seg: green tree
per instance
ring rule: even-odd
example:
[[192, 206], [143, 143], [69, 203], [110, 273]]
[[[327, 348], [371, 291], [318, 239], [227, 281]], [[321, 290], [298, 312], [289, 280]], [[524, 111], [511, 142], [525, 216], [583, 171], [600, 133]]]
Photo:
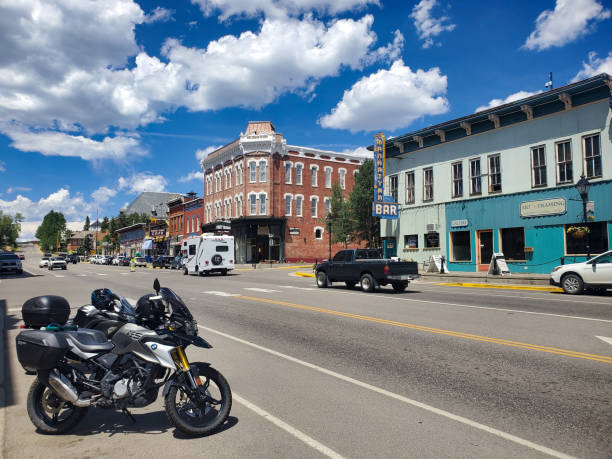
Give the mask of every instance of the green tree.
[[66, 219], [62, 213], [51, 210], [44, 218], [42, 223], [38, 228], [36, 232], [36, 236], [40, 241], [43, 251], [50, 251], [52, 250], [57, 251], [59, 248], [58, 244], [60, 237], [66, 229]]
[[102, 222], [101, 221], [100, 230], [103, 231], [107, 231], [109, 228], [109, 221], [108, 217], [105, 216]]
[[0, 210], [0, 250], [7, 246], [15, 249], [17, 245], [17, 239], [21, 230], [21, 226], [20, 224], [23, 220], [23, 216], [18, 212], [14, 217], [8, 214], [4, 214]]
[[332, 192], [330, 200], [330, 214], [327, 218], [331, 217], [332, 243], [343, 243], [346, 247], [352, 231], [352, 225], [349, 205], [345, 199], [340, 185], [337, 182], [332, 185]]
[[89, 255], [91, 250], [92, 250], [93, 244], [92, 240], [91, 235], [87, 234], [78, 250], [78, 253], [82, 255]]
[[354, 241], [366, 241], [369, 247], [379, 247], [379, 219], [372, 216], [373, 188], [373, 160], [367, 159], [360, 167], [355, 177], [355, 183], [349, 197], [350, 219], [352, 224], [351, 239]]
[[90, 227], [90, 217], [88, 216], [87, 215], [83, 229], [84, 231], [88, 231]]
[[70, 229], [65, 229], [65, 230], [61, 236], [60, 245], [60, 251], [67, 251], [67, 245], [70, 238], [72, 237], [73, 233]]

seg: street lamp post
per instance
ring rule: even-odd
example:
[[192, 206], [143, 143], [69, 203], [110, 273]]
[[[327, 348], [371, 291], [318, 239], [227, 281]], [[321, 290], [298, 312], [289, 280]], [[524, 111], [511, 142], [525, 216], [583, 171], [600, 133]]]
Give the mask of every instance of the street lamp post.
[[[583, 221], [586, 228], [587, 218], [587, 206], [590, 184], [588, 180], [583, 174], [580, 178], [576, 185], [576, 188], [582, 200], [583, 204]], [[586, 233], [586, 245], [587, 259], [591, 258], [590, 257], [590, 231]]]

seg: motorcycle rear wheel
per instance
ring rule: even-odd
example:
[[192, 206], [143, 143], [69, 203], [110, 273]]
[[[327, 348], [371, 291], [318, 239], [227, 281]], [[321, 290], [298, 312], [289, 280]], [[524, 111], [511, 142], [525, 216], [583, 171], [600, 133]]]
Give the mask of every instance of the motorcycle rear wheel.
[[76, 407], [70, 403], [62, 400], [52, 391], [39, 381], [35, 380], [31, 386], [27, 398], [27, 412], [32, 422], [42, 433], [49, 434], [62, 434], [68, 431], [74, 427], [83, 419], [87, 412], [87, 408]]
[[212, 433], [221, 427], [229, 415], [232, 402], [231, 390], [227, 381], [223, 375], [213, 368], [201, 366], [199, 370], [199, 376], [202, 383], [200, 390], [205, 392], [207, 400], [203, 403], [193, 399], [184, 386], [172, 386], [165, 398], [165, 410], [168, 417], [177, 429], [190, 436], [203, 436]]

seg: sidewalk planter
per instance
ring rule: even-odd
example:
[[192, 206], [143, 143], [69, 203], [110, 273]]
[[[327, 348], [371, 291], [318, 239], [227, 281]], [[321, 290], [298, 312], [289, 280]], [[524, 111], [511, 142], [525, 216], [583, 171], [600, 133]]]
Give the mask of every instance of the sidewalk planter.
[[567, 229], [567, 233], [576, 239], [581, 239], [587, 235], [590, 231], [588, 227], [583, 227], [571, 226]]

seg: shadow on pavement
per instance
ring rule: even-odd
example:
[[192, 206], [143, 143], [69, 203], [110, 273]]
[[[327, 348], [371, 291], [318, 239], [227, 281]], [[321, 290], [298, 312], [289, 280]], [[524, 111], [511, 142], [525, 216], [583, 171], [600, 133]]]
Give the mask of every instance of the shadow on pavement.
[[23, 273], [19, 274], [13, 273], [4, 273], [0, 274], [0, 279], [17, 279], [24, 278], [39, 277], [43, 277], [43, 275], [39, 274], [34, 274], [24, 270]]
[[6, 316], [7, 307], [6, 300], [0, 300], [0, 344], [2, 348], [2, 352], [0, 364], [0, 385], [2, 389], [0, 392], [0, 408], [4, 408], [15, 404], [13, 384], [11, 366], [12, 368], [12, 359], [9, 353], [8, 338], [7, 330], [15, 327], [16, 322], [12, 316]]

